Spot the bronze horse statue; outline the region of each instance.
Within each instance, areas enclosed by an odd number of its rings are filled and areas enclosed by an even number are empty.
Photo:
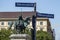
[[[23,20],[22,16],[20,16],[17,23],[15,25],[15,29],[17,32],[18,33],[24,33],[26,28],[29,23],[30,25],[30,17],[27,17],[26,20]]]

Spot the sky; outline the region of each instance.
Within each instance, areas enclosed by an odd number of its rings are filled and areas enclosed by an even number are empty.
[[[33,12],[33,8],[27,8],[15,7],[15,2],[36,2],[37,4],[37,11],[41,13],[43,13],[54,14],[54,19],[49,18],[51,23],[51,26],[54,30],[55,28],[56,40],[60,40],[60,17],[59,19],[60,15],[60,0],[0,0],[0,12],[13,12],[26,11],[31,11],[32,10]]]

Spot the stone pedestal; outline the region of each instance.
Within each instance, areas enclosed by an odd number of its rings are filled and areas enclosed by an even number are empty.
[[[31,40],[31,37],[27,34],[13,34],[10,36],[10,40]]]

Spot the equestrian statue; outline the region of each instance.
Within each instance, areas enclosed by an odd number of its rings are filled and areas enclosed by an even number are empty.
[[[15,31],[16,29],[16,33],[25,33],[26,26],[27,27],[30,23],[30,17],[28,17],[25,19],[24,20],[22,16],[19,16],[18,20],[16,22],[15,20],[14,27]],[[13,23],[11,23],[10,28],[11,29]]]

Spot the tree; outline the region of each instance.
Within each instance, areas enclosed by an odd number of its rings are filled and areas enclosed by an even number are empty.
[[[36,39],[39,40],[52,40],[53,39],[51,35],[47,32],[41,31],[37,31],[36,35]]]
[[[11,35],[11,30],[2,29],[1,31],[0,29],[0,40],[9,40],[9,36]]]

